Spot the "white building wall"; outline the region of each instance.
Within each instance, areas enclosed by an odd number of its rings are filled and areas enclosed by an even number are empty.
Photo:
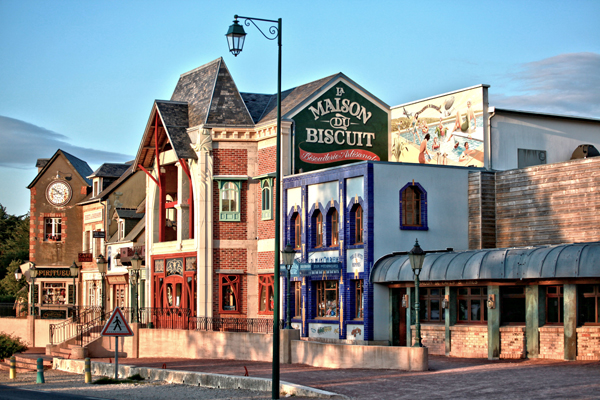
[[[391,314],[390,307],[390,291],[387,286],[376,284],[373,288],[373,337],[375,341],[382,340],[391,340],[390,335],[390,318]]]
[[[545,150],[547,155],[546,164],[568,161],[576,148],[581,144],[592,144],[600,150],[600,121],[578,119],[574,118],[563,118],[537,114],[517,113],[500,110],[496,110],[495,114],[491,119],[491,143],[492,163],[491,168],[497,170],[506,170],[518,168],[518,149]],[[494,109],[490,109],[490,116],[494,110]]]

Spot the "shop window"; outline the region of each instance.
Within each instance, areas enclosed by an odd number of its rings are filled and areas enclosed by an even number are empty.
[[[321,212],[317,210],[314,213],[312,217],[312,235],[313,237],[311,241],[311,247],[316,248],[323,247],[323,216]]]
[[[442,305],[443,296],[441,288],[422,288],[419,295],[420,303],[420,320],[423,322],[440,322],[445,320],[445,314]]]
[[[327,214],[327,237],[328,243],[326,244],[330,247],[337,247],[339,244],[339,218],[337,210],[333,207]]]
[[[220,311],[226,313],[240,312],[240,306],[239,301],[240,297],[241,277],[240,275],[220,275]]]
[[[562,324],[563,322],[564,307],[563,296],[563,286],[562,285],[558,286],[546,286],[546,324]]]
[[[461,287],[458,290],[457,302],[458,300],[458,322],[465,323],[485,323],[487,320],[487,308],[486,304],[487,300],[487,287]]]
[[[338,281],[317,281],[315,284],[317,299],[317,316],[320,318],[339,318],[338,293]]]
[[[262,204],[262,220],[272,220],[272,190],[271,183],[269,179],[265,179],[261,182]]]
[[[352,244],[356,245],[363,244],[363,216],[364,218],[363,210],[361,206],[357,204],[352,209],[350,214],[351,216],[350,232],[350,236],[351,240],[353,240]]]
[[[525,325],[526,308],[525,291],[525,286],[504,286],[500,288],[501,306],[500,308],[501,312],[501,323],[504,325],[514,324]]]
[[[259,275],[259,313],[271,314],[273,313],[274,301],[274,275]]]
[[[46,304],[48,305],[52,304],[57,305],[61,305],[66,304],[67,299],[66,294],[66,287],[65,283],[54,283],[44,282],[42,285],[42,304]]]
[[[220,197],[220,201],[219,205],[220,209],[220,214],[219,221],[240,222],[240,200],[241,182],[237,181],[219,181]]]
[[[299,213],[294,213],[291,219],[291,226],[294,228],[290,235],[291,236],[290,240],[294,245],[295,250],[301,249],[302,227],[301,217]]]
[[[579,319],[578,323],[581,325],[596,325],[600,324],[600,285],[580,285],[578,288],[579,295],[578,310]]]
[[[363,280],[355,280],[354,282],[355,298],[355,307],[354,314],[356,319],[362,319],[364,318],[363,309]]]
[[[427,230],[426,205],[426,191],[417,183],[410,183],[401,189],[400,194],[400,229],[407,230]]]
[[[61,218],[45,218],[45,232],[44,241],[61,241],[61,235],[62,225]]]
[[[302,294],[301,292],[302,282],[296,281],[298,282],[293,282],[294,286],[294,298],[295,302],[294,315],[296,317],[301,317],[302,307]]]

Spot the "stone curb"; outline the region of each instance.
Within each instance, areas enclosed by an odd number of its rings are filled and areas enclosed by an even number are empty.
[[[241,389],[271,392],[271,379],[258,378],[188,371],[177,371],[173,370],[131,366],[119,364],[119,377],[124,378],[139,374],[145,379],[164,382],[221,389]],[[288,394],[296,396],[335,399],[349,399],[346,396],[301,385],[280,381],[280,395]],[[53,369],[73,373],[84,374],[84,360],[74,360],[58,358],[53,358]],[[114,377],[114,364],[92,361],[91,370],[92,375]]]

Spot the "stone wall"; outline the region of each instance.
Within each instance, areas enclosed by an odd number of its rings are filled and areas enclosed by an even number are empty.
[[[580,327],[576,329],[577,335],[577,360],[600,360],[600,327],[595,326],[593,327]]]
[[[554,359],[564,360],[564,330],[563,326],[545,326],[540,328],[539,327],[540,339],[540,351],[539,358]]]
[[[503,359],[515,359],[526,358],[526,351],[525,328],[524,326],[505,326],[500,328],[500,351],[501,349],[500,358]]]
[[[477,358],[488,358],[488,338],[487,325],[455,325],[450,327],[451,333],[452,346],[450,356],[454,357]]]

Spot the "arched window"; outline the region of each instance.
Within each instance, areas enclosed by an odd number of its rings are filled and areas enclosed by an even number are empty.
[[[329,247],[335,247],[339,245],[339,218],[337,210],[335,208],[331,208],[328,214],[327,225],[327,229],[328,243]]]
[[[241,280],[241,275],[220,275],[220,312],[239,312],[239,303]]]
[[[262,313],[272,314],[274,306],[274,275],[259,275],[259,312]]]
[[[353,226],[352,224],[353,231],[353,235],[354,244],[363,244],[363,210],[360,205],[356,205],[353,209],[352,216],[353,214]]]
[[[237,181],[219,181],[220,197],[219,205],[220,210],[219,221],[227,221],[240,222],[240,196],[241,182]]]
[[[299,213],[294,213],[291,219],[291,224],[294,229],[291,236],[291,240],[294,244],[294,248],[297,250],[301,249],[302,237],[302,226],[301,217]]]
[[[262,202],[262,220],[268,220],[272,219],[272,188],[269,179],[265,179],[261,182]]]
[[[315,248],[323,247],[323,216],[320,211],[316,211],[313,216],[313,220],[314,226],[313,225],[314,239],[313,244]]]
[[[417,183],[409,183],[400,190],[400,209],[401,213],[400,218],[400,229],[409,230],[427,230],[427,219],[426,206],[427,202],[426,195],[426,191]]]

